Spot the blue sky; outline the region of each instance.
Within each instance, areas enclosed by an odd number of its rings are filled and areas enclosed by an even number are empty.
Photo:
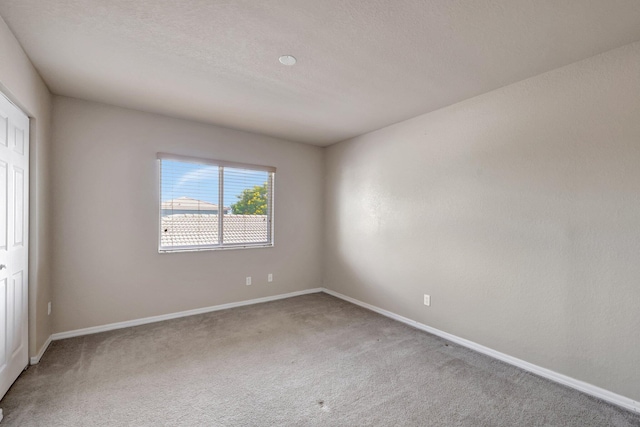
[[[162,178],[161,199],[165,201],[181,197],[188,197],[218,204],[218,167],[181,161],[162,160]],[[237,196],[246,188],[251,188],[256,185],[262,185],[268,180],[268,172],[229,168],[225,168],[224,205],[229,206],[237,201]]]

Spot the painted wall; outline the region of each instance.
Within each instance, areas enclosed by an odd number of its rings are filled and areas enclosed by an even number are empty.
[[[320,148],[229,129],[57,96],[54,100],[53,161],[53,225],[56,231],[53,244],[54,333],[313,288],[321,286],[323,155]],[[156,152],[163,152],[276,167],[274,234],[275,244],[273,248],[158,254],[159,201]],[[253,286],[245,286],[245,276],[253,276]],[[267,283],[267,273],[274,273],[274,282]]]
[[[327,153],[326,209],[325,287],[516,357],[640,401],[640,145],[640,43],[636,43],[330,147]],[[432,295],[432,307],[423,306],[424,293]]]
[[[31,357],[37,354],[51,334],[51,323],[47,311],[47,305],[50,300],[51,237],[50,216],[50,168],[49,164],[50,154],[51,96],[45,84],[4,21],[0,17],[0,90],[25,112],[31,118],[30,131],[30,201],[29,272],[29,353]]]

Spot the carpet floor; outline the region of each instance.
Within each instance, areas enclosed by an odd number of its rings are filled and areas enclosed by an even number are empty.
[[[400,426],[640,426],[640,415],[617,407],[343,301],[326,294],[314,294],[53,342],[39,364],[24,372],[0,403],[5,415],[2,426]]]

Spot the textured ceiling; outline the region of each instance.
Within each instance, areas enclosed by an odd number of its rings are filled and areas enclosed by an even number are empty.
[[[389,125],[640,39],[640,0],[627,0],[289,0],[1,0],[0,12],[54,93],[223,125],[313,144],[326,145]],[[277,62],[282,53],[297,56],[298,64],[289,68]]]

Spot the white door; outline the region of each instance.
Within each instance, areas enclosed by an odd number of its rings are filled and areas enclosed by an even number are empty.
[[[29,120],[27,116],[0,93],[0,399],[28,364],[28,234]]]

